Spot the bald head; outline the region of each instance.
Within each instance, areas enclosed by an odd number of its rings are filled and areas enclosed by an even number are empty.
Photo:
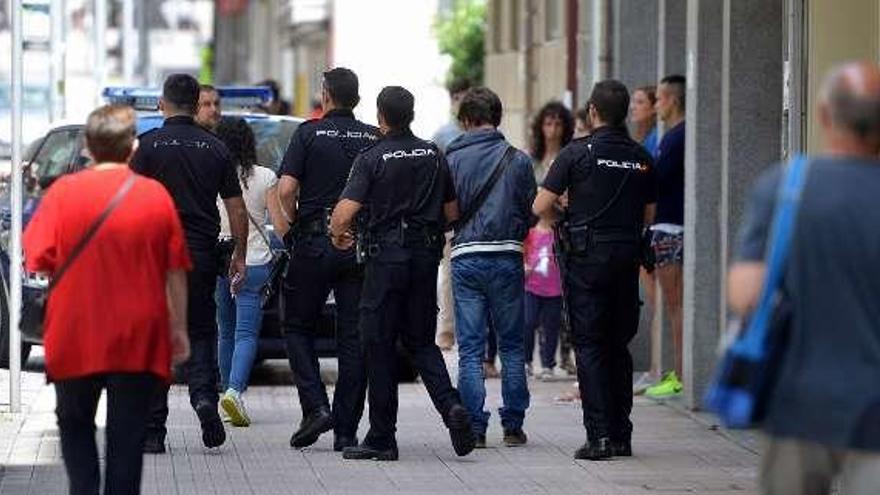
[[[821,107],[822,105],[823,125],[827,132],[835,132],[849,135],[860,140],[875,142],[880,140],[880,66],[867,62],[852,62],[834,68],[827,77],[823,85]]]

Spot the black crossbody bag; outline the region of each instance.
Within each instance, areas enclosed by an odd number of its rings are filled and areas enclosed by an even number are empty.
[[[47,302],[52,291],[58,284],[71,265],[81,254],[110,215],[118,206],[131,189],[134,184],[136,177],[135,173],[131,173],[119,188],[101,214],[96,218],[51,279],[46,290],[39,289],[39,293],[29,298],[23,298],[20,325],[21,331],[27,341],[42,342],[44,329],[43,326]]]
[[[485,202],[488,196],[512,160],[515,155],[516,149],[512,146],[508,146],[495,168],[492,174],[476,196],[470,209],[460,215],[454,226],[455,230],[458,230],[469,223]]]

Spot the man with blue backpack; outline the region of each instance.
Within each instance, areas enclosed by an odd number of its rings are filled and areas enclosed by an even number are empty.
[[[759,422],[771,437],[760,469],[764,494],[829,494],[835,478],[840,477],[841,493],[875,493],[880,483],[880,308],[877,303],[880,292],[880,211],[876,207],[880,186],[880,68],[874,63],[849,63],[833,70],[824,84],[818,111],[824,146],[821,156],[793,160],[791,165],[773,167],[758,179],[749,197],[734,264],[730,270],[728,294],[732,311],[754,320],[771,311],[764,332],[771,336],[761,342],[776,342],[775,349],[757,349],[758,353],[770,357],[763,369],[773,369],[775,378],[754,401],[763,404],[751,419]],[[728,420],[736,418],[731,392],[721,382],[710,394],[708,404]],[[778,324],[780,314],[787,314],[786,324]],[[743,339],[758,328],[752,324]]]

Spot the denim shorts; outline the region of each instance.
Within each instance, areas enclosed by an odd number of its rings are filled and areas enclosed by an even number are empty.
[[[674,234],[661,231],[653,231],[652,236],[651,245],[654,250],[656,266],[661,267],[674,264],[681,264],[683,260],[684,245],[683,242],[683,233]]]

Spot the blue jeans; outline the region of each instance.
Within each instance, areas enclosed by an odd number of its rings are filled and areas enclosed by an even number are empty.
[[[237,295],[233,298],[230,292],[230,282],[228,277],[218,277],[215,295],[219,333],[218,348],[218,357],[222,391],[231,388],[241,393],[246,389],[257,350],[257,342],[262,322],[261,296],[260,291],[268,277],[271,264],[248,266],[245,281]]]
[[[482,364],[487,342],[487,329],[490,318],[495,329],[501,364],[503,406],[499,409],[502,425],[505,430],[521,428],[530,397],[527,385],[524,361],[524,276],[522,256],[517,253],[466,255],[452,260],[453,293],[455,301],[456,339],[459,345],[459,369],[458,386],[462,401],[471,414],[474,430],[477,434],[485,434],[490,416],[484,409],[486,391],[482,369]]]

